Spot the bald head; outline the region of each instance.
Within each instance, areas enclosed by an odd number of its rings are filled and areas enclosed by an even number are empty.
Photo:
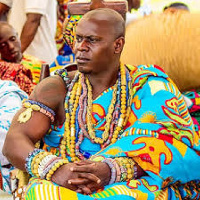
[[[9,24],[7,22],[1,21],[0,22],[0,39],[4,37],[5,31],[5,30],[9,30],[7,29],[14,31],[12,32],[16,32],[14,28]]]
[[[125,30],[124,21],[121,15],[115,11],[107,8],[100,8],[88,12],[84,15],[78,23],[76,30],[76,38],[74,50],[75,55],[79,71],[83,73],[103,77],[106,73],[106,76],[114,71],[117,73],[119,65],[120,56],[124,45],[124,35]]]
[[[105,24],[108,24],[110,28],[110,30],[112,30],[115,37],[116,38],[120,37],[125,35],[125,23],[123,18],[119,13],[112,9],[106,8],[99,8],[88,12],[83,16],[79,22],[80,23],[85,20],[95,20],[101,22],[105,22]]]
[[[6,61],[9,62],[19,63],[20,62],[22,58],[21,47],[21,43],[15,30],[11,25],[6,22],[0,22],[0,49],[1,59]]]

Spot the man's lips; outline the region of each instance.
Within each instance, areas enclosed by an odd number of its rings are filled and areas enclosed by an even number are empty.
[[[83,57],[77,57],[76,59],[77,63],[86,63],[90,61],[90,59]]]
[[[18,53],[18,51],[14,51],[16,52],[12,52],[11,55],[13,57],[15,57]]]

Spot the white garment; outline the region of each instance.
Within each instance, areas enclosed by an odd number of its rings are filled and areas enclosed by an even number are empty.
[[[26,19],[26,14],[29,13],[33,13],[42,14],[40,25],[38,28],[37,32],[33,40],[29,46],[26,50],[25,53],[36,57],[50,64],[54,61],[58,53],[57,54],[57,49],[55,39],[57,20],[57,11],[56,13],[57,5],[57,1],[55,0],[13,0],[12,7],[10,14],[8,18],[8,22],[16,29],[19,35],[21,35],[22,29],[25,23]],[[6,1],[10,1],[12,0],[8,0]]]
[[[2,166],[5,165],[9,164],[9,163],[5,157],[3,156],[2,151],[3,146],[7,132],[10,126],[12,119],[17,111],[21,108],[22,104],[22,101],[25,97],[27,100],[28,96],[25,92],[20,89],[16,83],[12,81],[0,80],[0,162]]]
[[[0,0],[0,3],[2,3],[8,6],[9,7],[13,6],[12,5],[13,0]]]

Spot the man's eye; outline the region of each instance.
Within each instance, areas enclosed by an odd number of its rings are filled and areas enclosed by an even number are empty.
[[[80,37],[76,37],[76,41],[79,42],[83,41],[82,40],[82,38]]]
[[[7,45],[5,43],[1,43],[0,46],[1,49],[5,47]]]
[[[10,39],[10,41],[15,41],[16,39],[15,35],[14,37],[13,35]]]
[[[98,39],[96,38],[89,38],[89,41],[93,43],[98,41]]]

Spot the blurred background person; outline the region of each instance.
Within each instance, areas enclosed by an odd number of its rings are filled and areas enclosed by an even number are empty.
[[[43,60],[49,64],[53,62],[57,55],[57,51],[55,39],[57,18],[57,0],[42,0],[44,1],[37,0],[31,1],[33,0],[0,0],[0,3],[3,3],[10,7],[10,12],[8,17],[8,21],[16,30],[20,36],[22,53],[24,52],[30,55],[32,55],[42,60]],[[10,2],[9,5],[5,3]]]

